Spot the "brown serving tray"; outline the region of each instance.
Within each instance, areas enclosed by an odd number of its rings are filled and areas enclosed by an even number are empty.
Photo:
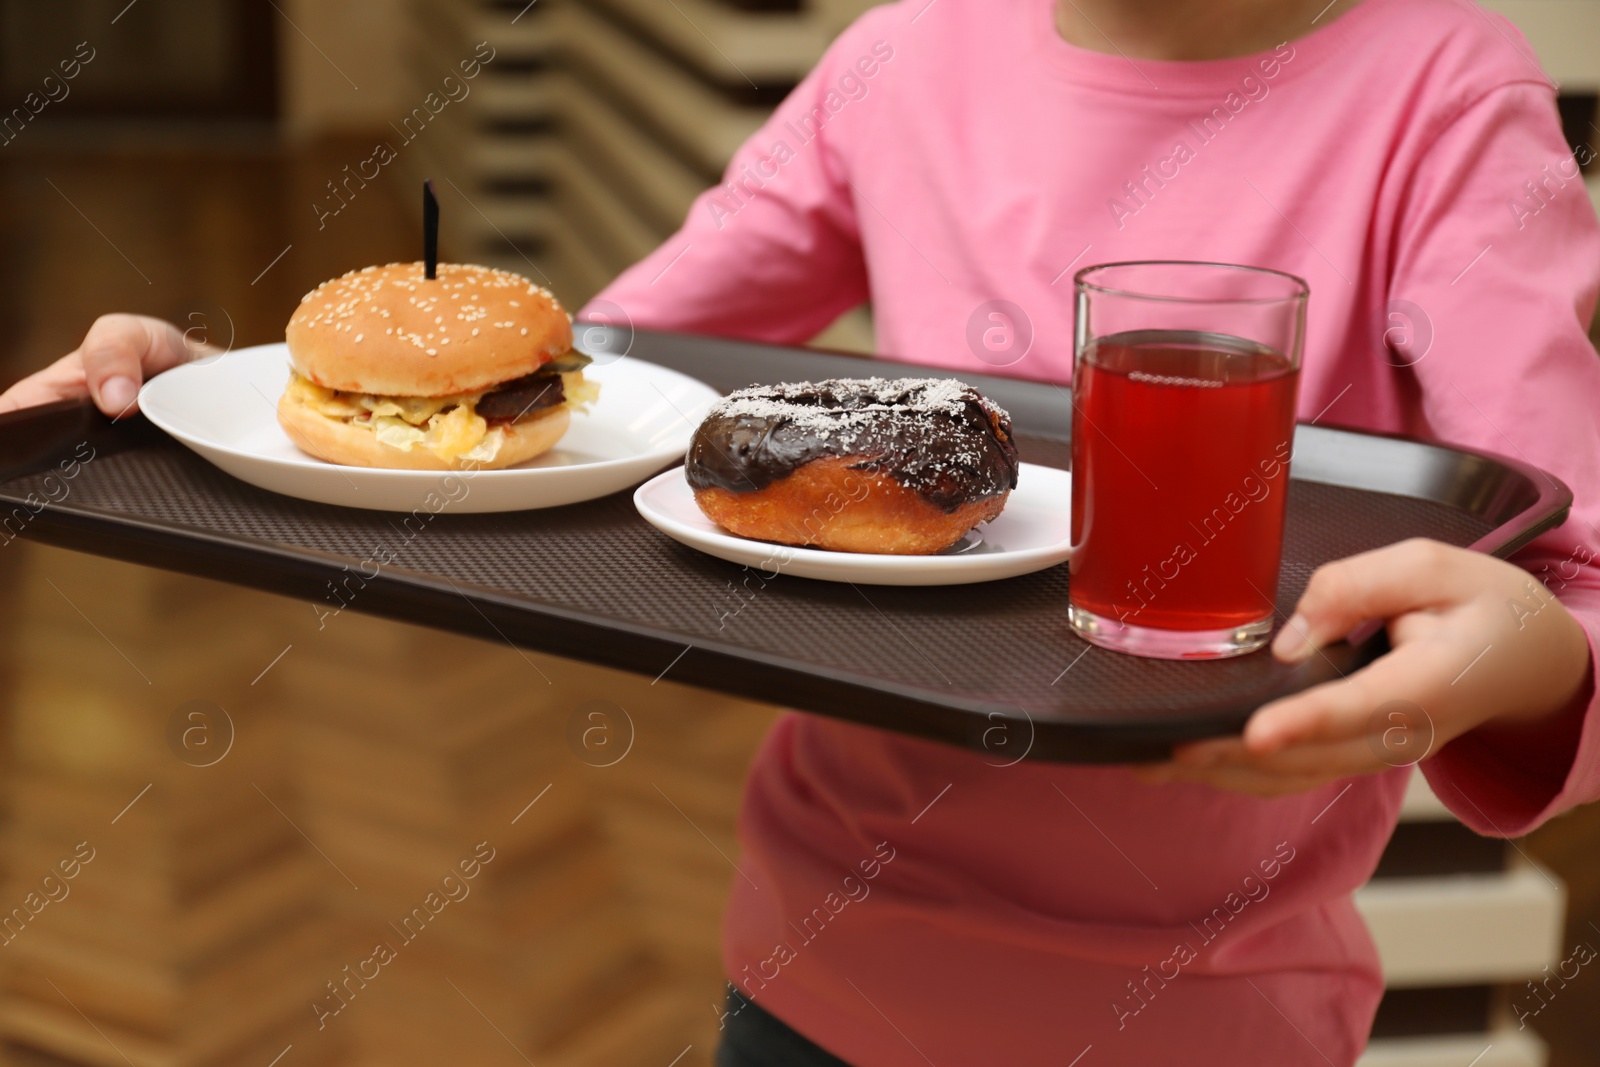
[[[84,404],[60,403],[0,417],[0,543],[21,536],[77,550],[235,583],[337,608],[332,586],[344,584],[349,608],[785,705],[980,750],[996,763],[1022,758],[1098,763],[1159,757],[1175,742],[1236,731],[1261,703],[1354,670],[1385,650],[1383,634],[1289,668],[1261,653],[1213,663],[1148,661],[1087,646],[1066,625],[1068,567],[981,585],[929,588],[859,586],[764,574],[700,554],[667,538],[636,516],[629,492],[557,509],[482,515],[440,513],[419,536],[407,537],[394,515],[312,503],[259,490],[222,473],[136,416],[114,424]],[[1572,495],[1557,479],[1510,459],[1405,439],[1301,424],[1296,433],[1278,611],[1290,609],[1316,565],[1419,534],[1504,557],[1564,520]],[[725,391],[749,384],[881,372],[855,357],[681,335],[588,328],[585,344],[679,369]],[[1067,467],[1070,396],[1063,387],[964,373],[962,377],[1011,411],[1024,459]],[[373,567],[379,548],[394,554],[393,564]]]

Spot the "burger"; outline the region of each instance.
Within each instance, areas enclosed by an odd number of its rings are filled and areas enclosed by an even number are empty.
[[[572,350],[571,318],[551,293],[515,273],[476,265],[438,264],[436,279],[427,279],[423,263],[396,263],[354,271],[324,283],[304,297],[285,329],[293,373],[278,406],[278,420],[299,448],[321,459],[342,465],[423,470],[498,469],[523,462],[549,450],[566,433],[572,411],[596,399],[599,387],[583,378],[589,358]]]

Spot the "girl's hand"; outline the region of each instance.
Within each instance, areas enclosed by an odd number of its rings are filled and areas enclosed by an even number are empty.
[[[176,326],[153,317],[111,313],[97,318],[78,348],[46,368],[26,378],[0,394],[0,413],[54,401],[91,396],[101,411],[115,419],[135,410],[139,386],[145,379],[177,365],[218,351],[208,346],[189,342]]]
[[[1347,776],[1374,773],[1415,762],[1457,737],[1493,719],[1509,725],[1532,722],[1569,707],[1589,681],[1590,655],[1586,634],[1564,606],[1528,572],[1494,557],[1418,538],[1325,565],[1314,573],[1295,613],[1273,642],[1272,651],[1283,662],[1304,661],[1370,619],[1386,619],[1393,650],[1351,676],[1267,704],[1254,713],[1241,737],[1212,739],[1178,747],[1170,763],[1134,768],[1145,782],[1193,781],[1265,797],[1306,791]]]

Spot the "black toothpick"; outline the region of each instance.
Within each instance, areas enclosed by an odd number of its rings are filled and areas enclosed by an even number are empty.
[[[430,280],[437,279],[438,249],[439,207],[430,179],[423,182],[423,220],[425,277]]]

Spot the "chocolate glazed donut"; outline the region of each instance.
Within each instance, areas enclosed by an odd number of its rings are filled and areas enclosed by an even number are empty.
[[[998,516],[1017,481],[1018,460],[1008,415],[964,383],[950,379],[868,378],[751,387],[733,393],[715,405],[694,434],[686,461],[686,475],[700,509],[721,527],[738,536],[780,543],[862,553],[931,554],[955,544],[977,525]]]

